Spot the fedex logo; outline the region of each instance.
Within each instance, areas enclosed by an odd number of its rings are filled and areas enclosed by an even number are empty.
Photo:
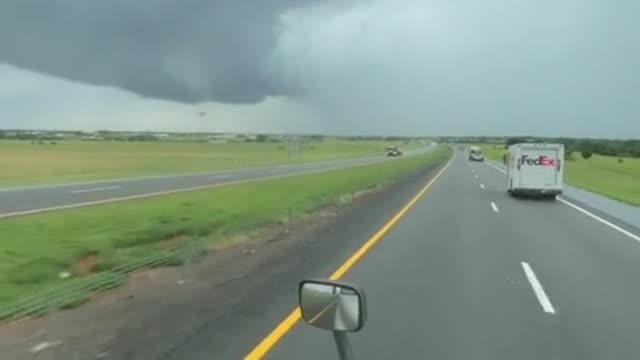
[[[530,158],[530,157],[526,155],[522,155],[521,160],[522,164],[541,166],[555,166],[556,162],[556,160],[544,155],[541,155],[537,158]]]

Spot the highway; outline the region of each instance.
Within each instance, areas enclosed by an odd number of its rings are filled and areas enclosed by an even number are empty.
[[[213,267],[219,280],[206,279],[189,297],[138,303],[140,318],[115,332],[115,340],[105,346],[96,334],[77,340],[93,358],[106,353],[113,359],[195,360],[206,359],[337,359],[337,352],[330,333],[305,324],[296,311],[298,282],[305,278],[335,278],[357,284],[367,293],[368,321],[362,332],[350,334],[355,359],[472,359],[476,360],[549,359],[636,359],[639,353],[640,305],[640,229],[567,198],[551,201],[515,199],[505,194],[505,176],[496,164],[469,162],[464,152],[456,152],[448,166],[432,166],[348,207],[322,225],[291,232],[291,237],[263,244],[246,256],[242,248],[229,266]],[[70,355],[75,342],[64,340]]]
[[[367,292],[369,322],[362,331],[351,336],[355,359],[637,359],[640,349],[637,336],[640,332],[640,246],[637,229],[616,227],[614,220],[595,216],[590,210],[575,206],[569,201],[548,201],[513,199],[504,191],[504,174],[488,164],[468,162],[463,153],[457,153],[449,166],[404,215],[397,218],[393,227],[347,269],[341,280],[357,283]],[[246,359],[336,359],[337,355],[331,334],[304,324],[294,314],[281,323],[292,310],[292,301],[286,300],[288,310],[276,303],[254,307],[251,317],[239,323],[245,330],[244,337],[235,338],[236,345],[246,346]],[[196,342],[189,348],[201,354],[224,354],[225,358],[240,358],[240,352]],[[344,228],[362,244],[372,235],[369,228]],[[326,264],[339,264],[345,260],[343,253],[323,256]],[[180,358],[200,358],[186,351]],[[246,329],[259,329],[264,332],[259,336]],[[329,273],[310,275],[327,277]],[[331,265],[340,272],[340,265]],[[263,301],[274,298],[265,295]]]
[[[34,186],[0,189],[0,219],[83,206],[162,195],[176,192],[193,190],[266,179],[333,170],[374,163],[389,160],[387,156],[370,156],[361,158],[297,164],[279,165],[257,168],[247,168],[203,173],[170,175],[103,181],[86,182],[70,184]],[[406,157],[426,152],[435,149],[435,143],[427,147],[406,152]]]

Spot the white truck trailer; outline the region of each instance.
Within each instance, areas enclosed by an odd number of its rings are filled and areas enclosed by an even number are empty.
[[[507,184],[508,192],[512,195],[530,195],[554,198],[563,192],[564,145],[560,144],[530,143],[520,143],[509,146],[506,156],[507,176]]]

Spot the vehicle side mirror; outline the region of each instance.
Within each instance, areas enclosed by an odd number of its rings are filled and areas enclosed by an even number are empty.
[[[346,283],[326,280],[303,280],[299,286],[299,304],[302,317],[306,323],[312,326],[323,329],[341,332],[357,332],[363,327],[366,321],[366,302],[364,293],[360,288]]]

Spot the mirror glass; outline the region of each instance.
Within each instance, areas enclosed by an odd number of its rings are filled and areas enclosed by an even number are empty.
[[[338,331],[356,331],[360,329],[363,320],[360,294],[352,288],[337,284],[308,282],[301,285],[300,292],[300,306],[303,318],[310,325],[324,329]]]

